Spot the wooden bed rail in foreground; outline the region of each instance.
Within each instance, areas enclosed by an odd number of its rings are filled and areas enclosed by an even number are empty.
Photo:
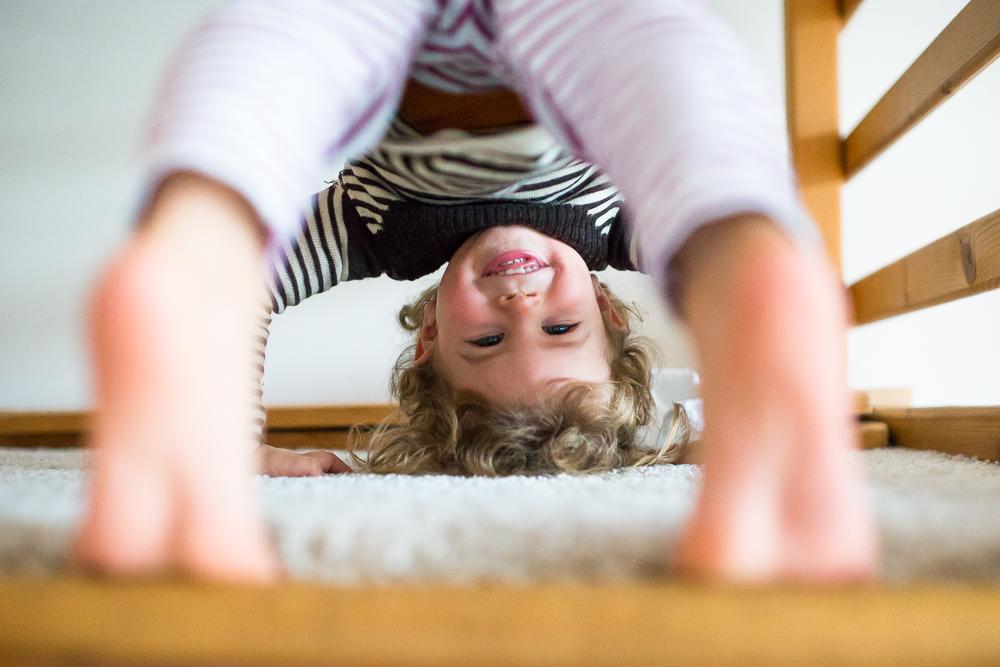
[[[0,664],[253,665],[270,666],[331,665],[440,667],[490,665],[556,666],[729,665],[983,665],[1000,663],[1000,589],[985,587],[952,586],[892,588],[885,585],[745,588],[672,582],[609,586],[550,585],[531,587],[336,589],[298,583],[267,587],[229,587],[178,582],[123,582],[65,578],[52,580],[0,578]]]

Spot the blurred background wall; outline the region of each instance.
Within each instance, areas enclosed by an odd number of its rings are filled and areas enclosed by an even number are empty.
[[[49,0],[42,3],[0,0],[0,408],[67,409],[91,405],[84,333],[87,292],[101,267],[128,233],[138,187],[135,160],[141,141],[143,122],[159,73],[182,37],[217,0],[177,0],[167,3],[102,0]],[[994,120],[1000,107],[1000,69],[993,67],[934,114],[923,126],[877,161],[844,190],[845,275],[850,281],[1000,206],[1000,166],[995,158],[1000,128]],[[273,322],[265,386],[265,402],[273,405],[385,401],[387,370],[405,341],[393,321],[399,306],[433,281],[433,277],[412,284],[381,279],[345,284],[289,310]],[[1000,298],[996,292],[902,317],[921,335],[903,337],[899,321],[870,325],[850,333],[851,382],[856,387],[913,386],[918,404],[1000,404]],[[963,0],[867,0],[842,36],[842,127],[847,132],[960,8]],[[782,0],[705,0],[705,4],[731,25],[780,98],[784,96]],[[665,366],[688,366],[695,364],[683,330],[665,314],[645,277],[609,271],[601,277],[647,312],[645,330],[661,344]]]

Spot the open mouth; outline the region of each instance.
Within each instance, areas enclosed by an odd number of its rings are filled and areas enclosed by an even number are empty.
[[[546,267],[547,264],[529,252],[522,250],[513,250],[501,254],[490,260],[483,272],[481,277],[500,276],[506,276],[530,273]]]

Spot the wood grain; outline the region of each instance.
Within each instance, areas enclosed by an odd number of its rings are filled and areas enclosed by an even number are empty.
[[[265,588],[210,586],[179,582],[122,582],[63,578],[54,580],[0,580],[0,661],[35,660],[53,664],[84,663],[216,665],[220,664],[385,666],[568,665],[680,665],[983,665],[1000,663],[1000,592],[990,587],[951,586],[902,588],[875,586],[741,588],[676,582],[597,587],[575,586],[370,589],[339,589],[293,583]]]
[[[859,443],[862,450],[888,447],[890,443],[888,425],[883,422],[866,420],[859,423]]]
[[[394,411],[394,405],[366,405],[362,406],[318,406],[302,408],[273,408],[268,411],[269,426],[265,434],[265,442],[274,447],[290,449],[345,449],[353,425],[371,426]],[[16,419],[9,420],[4,427],[0,427],[0,447],[43,448],[65,448],[85,446],[87,420],[85,413],[19,413]],[[864,448],[886,446],[885,438],[878,425],[862,423],[861,436]],[[855,415],[870,415],[873,409],[872,395],[867,392],[854,392]],[[363,431],[357,448],[364,449],[366,445]],[[275,422],[284,426],[275,427]],[[291,425],[306,425],[292,428]]]
[[[834,265],[840,267],[840,187],[844,181],[838,120],[837,55],[837,40],[842,24],[837,0],[785,0],[785,28],[787,121],[792,151],[803,199],[818,225]]]
[[[971,0],[880,100],[844,141],[845,174],[850,178],[995,59],[1000,53],[1000,3],[995,0]]]
[[[356,405],[270,407],[266,409],[266,423],[270,429],[349,428],[355,424],[374,425],[394,412],[396,406],[388,404],[360,404]]]
[[[21,448],[47,448],[58,449],[86,447],[86,435],[84,431],[72,433],[28,433],[0,434],[0,447]]]
[[[272,446],[284,448],[321,448],[342,449],[346,446],[350,428],[355,425],[372,426],[395,412],[395,404],[360,404],[331,406],[273,407],[267,409],[266,442]],[[0,447],[43,448],[85,447],[90,413],[82,411],[52,412],[0,412]]]
[[[872,418],[888,425],[890,444],[911,449],[934,450],[950,454],[957,454],[992,461],[1000,461],[1000,407],[944,407],[940,408],[912,408],[908,409],[878,408],[873,411]]]
[[[349,438],[349,430],[334,429],[274,430],[269,429],[265,435],[265,443],[274,447],[288,449],[345,449]]]
[[[864,324],[997,288],[1000,284],[1000,209],[922,248],[851,285],[849,290],[854,307],[856,324]]]
[[[82,411],[0,411],[0,435],[24,433],[40,434],[57,433],[78,433],[86,430],[89,422],[89,413]]]
[[[267,426],[277,429],[349,429],[353,424],[374,425],[394,412],[395,404],[359,404],[355,405],[312,406],[283,406],[266,408]],[[0,411],[0,435],[62,433],[81,433],[87,431],[90,415],[87,411],[41,412]]]

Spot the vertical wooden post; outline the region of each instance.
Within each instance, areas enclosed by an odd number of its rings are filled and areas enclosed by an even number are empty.
[[[835,266],[840,267],[840,188],[844,180],[838,122],[837,57],[837,38],[843,23],[836,0],[785,0],[785,52],[787,115],[792,153],[805,203],[816,220]]]

